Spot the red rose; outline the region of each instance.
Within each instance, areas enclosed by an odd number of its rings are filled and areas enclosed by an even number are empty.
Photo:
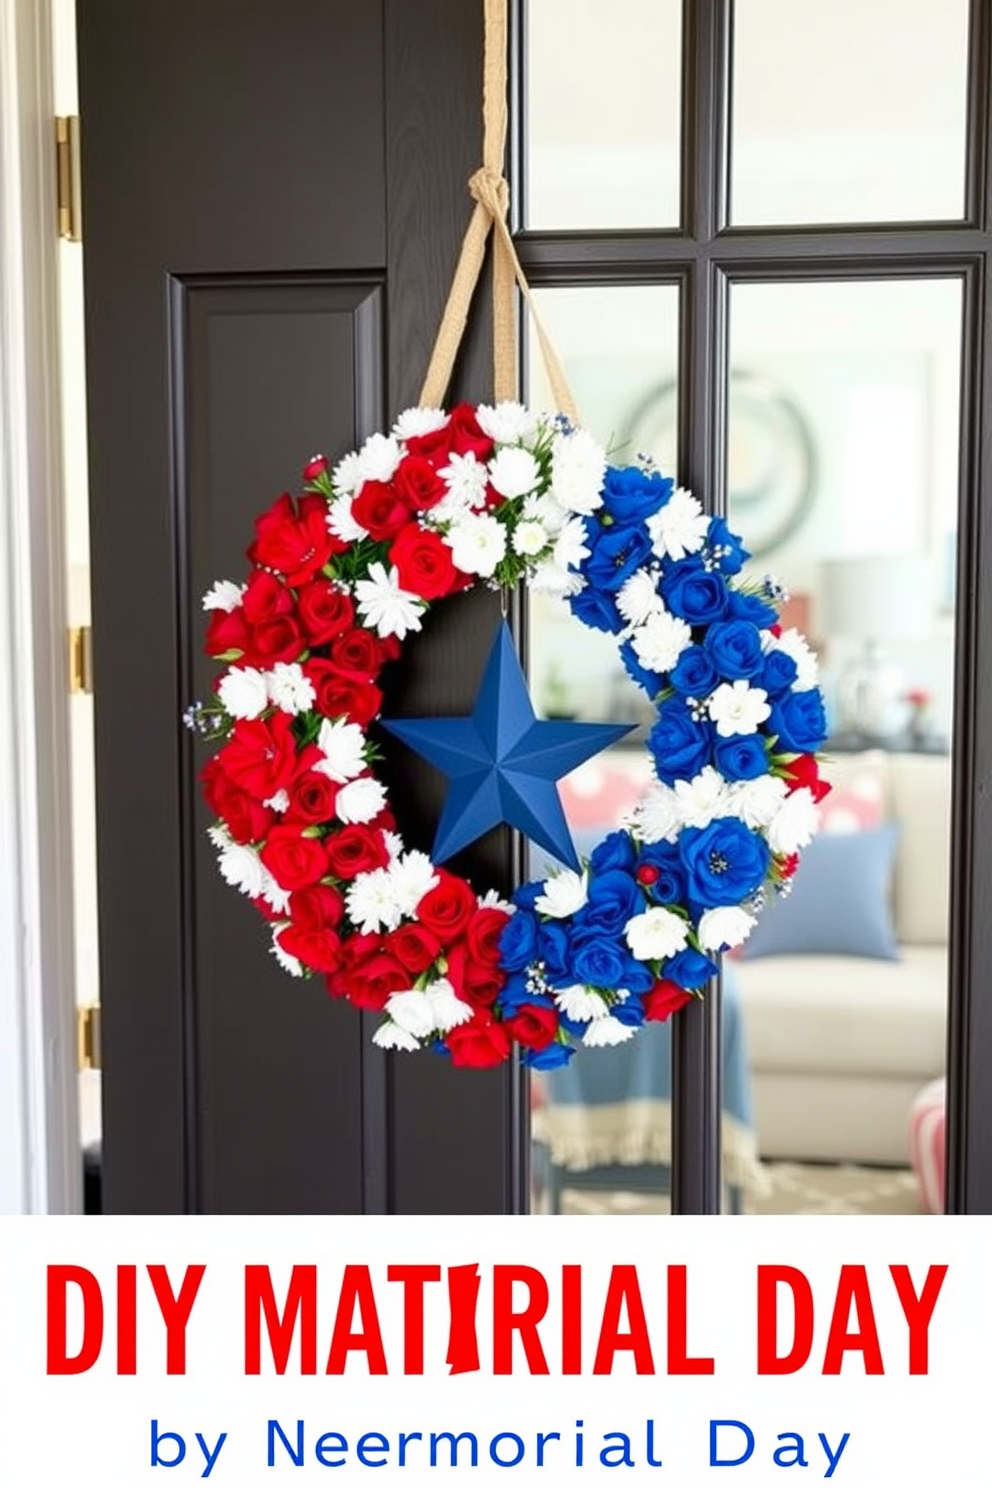
[[[317,578],[300,588],[297,597],[299,619],[310,646],[328,642],[348,630],[354,622],[354,607],[350,596],[331,581],[324,578]]]
[[[297,890],[291,894],[289,912],[293,923],[303,930],[318,930],[339,925],[344,913],[344,900],[338,890],[328,884],[319,883]]]
[[[451,592],[461,578],[453,562],[451,550],[438,534],[411,523],[404,527],[391,545],[388,556],[399,572],[401,587],[427,600],[439,598]]]
[[[441,953],[441,944],[436,935],[425,927],[415,923],[407,923],[389,933],[384,940],[384,945],[412,975],[416,976],[428,969]]]
[[[336,799],[339,787],[324,774],[313,770],[308,770],[298,775],[289,788],[289,806],[285,814],[287,821],[301,821],[311,824],[325,823],[334,820]]]
[[[304,467],[302,475],[304,483],[310,483],[316,480],[328,470],[328,460],[323,454],[317,454]]]
[[[406,440],[408,455],[428,459],[437,467],[447,463],[451,448],[449,434],[450,419],[447,419],[441,427],[421,435],[412,436]]]
[[[372,1011],[382,1011],[392,992],[410,989],[410,976],[400,962],[383,948],[381,938],[375,935],[356,935],[343,942],[340,968],[333,977],[328,979],[328,990],[335,996],[347,996],[356,1007]]]
[[[453,1066],[463,1068],[489,1068],[503,1063],[509,1056],[511,1044],[505,1025],[497,1021],[487,1009],[479,1009],[471,1020],[451,1030],[445,1037],[445,1042],[450,1051]]]
[[[327,974],[337,972],[341,963],[341,941],[337,933],[330,927],[314,930],[305,930],[295,924],[291,924],[276,932],[276,938],[285,952],[298,958],[304,965],[313,970]]]
[[[447,486],[438,474],[430,460],[422,455],[409,454],[402,459],[393,476],[393,483],[400,498],[411,511],[427,510],[437,504],[447,494]]]
[[[490,1007],[507,981],[505,972],[497,966],[476,960],[472,955],[466,941],[460,941],[446,952],[448,969],[446,974],[459,998],[475,1007]]]
[[[298,623],[293,616],[280,616],[253,627],[250,631],[244,650],[244,659],[248,664],[256,666],[263,670],[271,669],[277,662],[292,662],[297,660],[306,648]]]
[[[499,938],[510,917],[506,911],[493,907],[478,908],[468,923],[466,934],[469,952],[473,959],[486,965],[497,966],[500,960]]]
[[[242,654],[249,642],[249,629],[243,607],[239,606],[230,612],[216,610],[211,613],[204,649],[206,654],[214,658],[220,658],[232,653]]]
[[[675,1012],[692,1000],[692,994],[671,981],[659,979],[643,999],[646,1020],[651,1021],[665,1021]]]
[[[280,910],[276,910],[269,901],[261,896],[253,897],[249,901],[265,920],[271,923],[278,923],[285,921],[285,913]]]
[[[310,660],[303,668],[314,685],[316,693],[316,708],[328,718],[346,717],[365,727],[376,717],[382,705],[382,693],[376,685],[358,673],[347,671],[323,660]]]
[[[811,791],[814,801],[819,802],[828,794],[832,787],[820,777],[818,763],[812,754],[804,754],[796,757],[785,766],[785,778],[790,793],[800,788],[806,787]]]
[[[276,814],[256,798],[237,786],[224,771],[218,757],[214,757],[202,770],[200,776],[206,801],[217,817],[224,821],[233,839],[242,844],[260,841],[274,822]]]
[[[452,410],[447,431],[449,439],[449,447],[452,452],[461,455],[472,453],[483,463],[488,460],[494,449],[494,441],[483,432],[477,420],[474,407],[466,402],[458,405]]]
[[[284,575],[288,584],[295,586],[305,581],[324,566],[334,552],[341,552],[347,546],[331,533],[327,525],[327,502],[322,495],[310,495],[299,498],[298,512],[291,496],[284,493],[255,523],[256,539],[247,552],[251,561]]]
[[[358,495],[352,502],[352,514],[355,520],[368,531],[371,536],[378,541],[392,539],[410,519],[410,510],[398,495],[391,483],[370,480],[364,482]]]
[[[466,881],[442,868],[438,870],[439,883],[424,895],[418,904],[416,913],[419,920],[441,937],[442,941],[449,944],[461,934],[478,905],[475,894]]]
[[[316,837],[303,835],[299,827],[291,824],[273,826],[260,852],[261,860],[282,888],[290,890],[299,889],[318,882],[328,871],[327,856],[321,840]]]
[[[386,657],[385,645],[374,633],[362,628],[352,628],[336,639],[330,648],[330,658],[333,663],[344,670],[372,679],[376,677]]]
[[[559,1024],[558,1015],[554,1007],[527,1003],[520,1005],[518,1013],[504,1021],[504,1026],[513,1039],[529,1048],[542,1049],[548,1046],[555,1038]]]
[[[292,615],[295,611],[295,601],[292,591],[276,576],[261,570],[255,570],[249,578],[242,602],[245,615],[249,626],[254,627],[280,616]]]
[[[331,873],[339,879],[346,880],[353,879],[359,873],[386,866],[389,861],[389,855],[381,830],[369,825],[354,824],[345,826],[324,839],[324,844]]]
[[[219,752],[216,758],[220,766],[235,783],[260,801],[268,800],[281,789],[288,788],[297,771],[296,743],[289,716],[279,710],[268,719],[235,720],[230,740]]]

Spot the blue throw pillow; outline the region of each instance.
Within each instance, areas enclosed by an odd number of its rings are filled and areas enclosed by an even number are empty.
[[[805,850],[789,896],[767,906],[743,948],[743,960],[778,955],[842,955],[891,960],[900,958],[890,910],[890,889],[899,829],[892,823],[874,829],[847,833],[826,833],[814,839]]]

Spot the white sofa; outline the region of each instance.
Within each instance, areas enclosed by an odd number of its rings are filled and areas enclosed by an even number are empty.
[[[950,766],[947,756],[876,752],[835,757],[824,771],[840,791],[868,775],[879,782],[886,817],[900,824],[891,904],[900,953],[898,961],[822,955],[767,956],[736,962],[749,1047],[759,1151],[764,1158],[903,1164],[908,1163],[909,1110],[921,1087],[945,1070],[950,832]]]

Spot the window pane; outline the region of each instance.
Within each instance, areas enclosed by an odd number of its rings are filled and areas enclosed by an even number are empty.
[[[528,227],[552,229],[671,227],[679,222],[679,152],[681,89],[681,0],[530,0],[526,7],[526,111],[527,145],[525,221]]]
[[[769,1190],[756,1201],[757,1212],[920,1212],[924,1199],[910,1166],[913,1106],[944,1073],[950,844],[950,741],[953,695],[953,587],[958,489],[962,301],[960,281],[952,280],[739,285],[732,287],[728,473],[730,523],[755,555],[748,570],[757,578],[771,570],[792,591],[782,622],[807,634],[818,653],[831,733],[824,773],[834,786],[821,805],[821,832],[809,847],[790,896],[767,907],[739,959],[725,960],[725,998],[739,1003],[749,1045],[750,1094]]]
[[[736,225],[961,219],[964,209],[968,0],[736,0],[733,62],[732,221]]]

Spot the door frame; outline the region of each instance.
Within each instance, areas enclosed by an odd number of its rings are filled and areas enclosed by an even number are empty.
[[[54,115],[50,0],[0,0],[0,695],[7,705],[0,710],[0,820],[10,824],[0,837],[0,1213],[77,1213],[82,1211],[82,1169],[76,1095],[74,945],[72,899],[71,800],[66,762],[69,740],[58,325],[57,230],[52,122]]]

